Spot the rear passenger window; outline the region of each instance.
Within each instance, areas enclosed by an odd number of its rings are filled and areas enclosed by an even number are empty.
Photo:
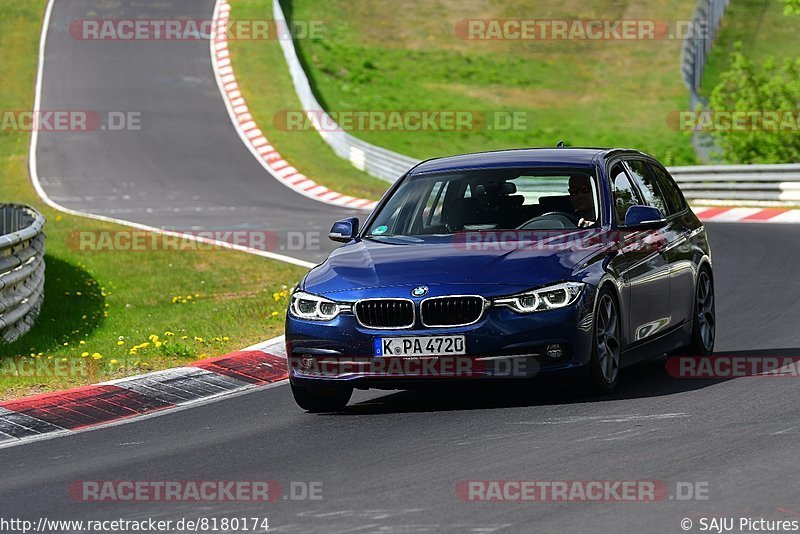
[[[683,197],[677,185],[672,178],[664,169],[657,165],[650,163],[649,167],[653,172],[666,200],[670,215],[683,211],[686,207]]]
[[[647,205],[658,208],[665,217],[669,212],[664,196],[656,181],[655,177],[646,162],[639,160],[627,160],[627,164],[632,172],[631,178],[636,184],[643,195]]]
[[[621,164],[617,164],[612,168],[611,175],[613,188],[614,202],[618,223],[623,226],[625,222],[625,217],[629,208],[634,205],[641,205],[642,203],[638,194],[631,183]]]

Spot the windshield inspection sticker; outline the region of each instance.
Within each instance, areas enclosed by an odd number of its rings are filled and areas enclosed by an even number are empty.
[[[381,225],[373,230],[373,235],[381,235],[385,233],[388,229],[388,227],[384,225]]]

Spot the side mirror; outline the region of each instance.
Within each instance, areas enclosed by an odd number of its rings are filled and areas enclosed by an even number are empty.
[[[625,225],[630,228],[645,229],[651,229],[660,228],[666,225],[666,220],[660,210],[654,207],[639,205],[633,205],[627,210],[625,218]]]
[[[334,223],[329,234],[329,239],[336,242],[346,243],[353,239],[357,236],[359,224],[359,219],[355,217],[343,219]]]

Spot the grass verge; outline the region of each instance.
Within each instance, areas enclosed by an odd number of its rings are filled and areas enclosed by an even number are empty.
[[[213,249],[170,251],[114,252],[86,252],[73,245],[75,232],[125,232],[125,227],[62,214],[43,205],[29,182],[27,163],[30,134],[0,130],[0,202],[21,202],[35,206],[47,217],[46,296],[41,316],[33,330],[14,344],[0,345],[0,399],[65,388],[188,363],[200,358],[224,354],[282,333],[288,286],[299,280],[305,270],[299,267],[228,250]],[[5,2],[0,6],[0,85],[0,110],[23,110],[32,108],[41,21],[47,1],[31,0],[17,3]]]
[[[796,15],[783,15],[784,4],[775,0],[742,0],[731,3],[726,12],[720,32],[710,54],[702,82],[701,93],[707,97],[720,80],[722,73],[730,68],[734,43],[739,42],[743,44],[742,52],[759,67],[769,58],[775,58],[779,65],[784,58],[795,58],[800,56],[800,42],[797,35],[800,17]]]
[[[669,112],[686,109],[689,99],[679,73],[681,40],[543,40],[535,41],[467,40],[456,36],[456,24],[462,19],[513,19],[604,20],[643,19],[669,21],[690,18],[694,7],[693,0],[658,0],[651,2],[605,0],[588,4],[580,0],[567,0],[558,4],[515,0],[503,3],[409,0],[399,10],[396,4],[379,0],[283,0],[287,16],[296,21],[323,21],[324,37],[296,41],[319,99],[328,110],[461,110],[525,112],[528,128],[492,131],[479,128],[464,132],[413,131],[358,131],[352,133],[372,143],[419,158],[510,147],[553,146],[561,139],[574,146],[629,146],[648,151],[669,164],[692,164],[696,161],[689,137],[668,125]],[[269,0],[237,0],[232,7],[237,18],[268,13]],[[253,76],[250,65],[239,63],[239,78],[245,80]],[[276,44],[260,42],[249,45],[269,55]],[[272,74],[279,79],[289,81],[282,66]]]

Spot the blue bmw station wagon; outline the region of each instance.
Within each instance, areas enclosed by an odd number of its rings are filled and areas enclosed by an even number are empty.
[[[714,346],[715,320],[712,262],[706,232],[667,170],[650,155],[627,149],[554,148],[498,151],[435,159],[419,163],[395,183],[362,225],[356,217],[335,222],[329,238],[344,244],[305,276],[293,293],[286,319],[286,342],[292,391],[299,406],[311,412],[338,411],[346,406],[354,388],[404,389],[439,381],[531,379],[573,374],[588,392],[609,393],[617,386],[620,369],[643,360],[679,351],[686,355],[711,355]]]

